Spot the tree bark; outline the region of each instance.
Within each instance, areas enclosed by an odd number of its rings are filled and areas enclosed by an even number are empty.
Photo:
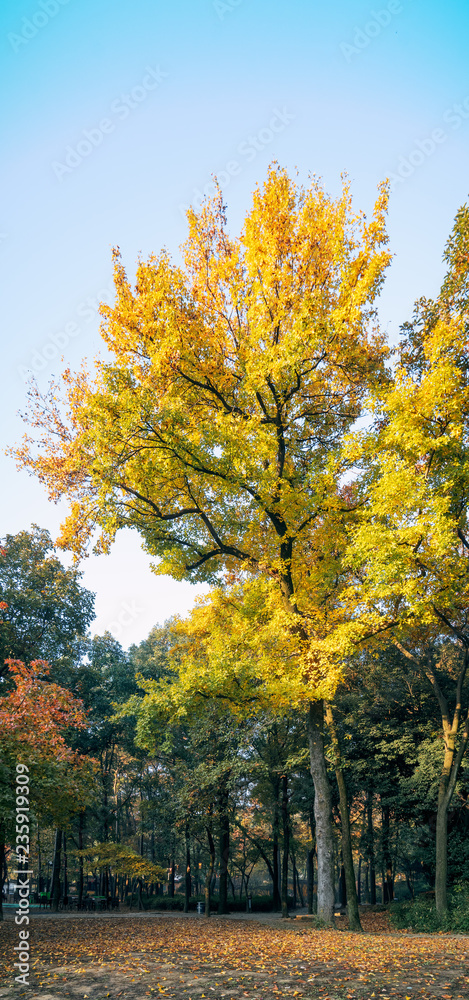
[[[454,741],[447,736],[446,740],[445,755],[442,772],[440,776],[436,825],[436,859],[435,882],[435,903],[437,912],[441,917],[448,911],[447,878],[447,844],[448,840],[447,829],[447,821],[449,801],[448,792],[449,777],[453,763],[454,749]]]
[[[315,791],[314,807],[317,851],[317,916],[328,924],[332,924],[334,903],[334,864],[332,822],[331,795],[325,760],[323,736],[323,715],[324,709],[322,700],[310,703],[308,717],[308,730],[311,772]]]
[[[84,883],[84,867],[83,856],[80,854],[79,861],[78,892],[78,906],[81,907],[83,901]],[[80,812],[78,819],[78,845],[79,851],[83,851],[84,812]]]
[[[311,807],[309,821],[310,819],[311,841],[311,848],[308,852],[307,859],[307,899],[308,913],[313,915],[314,909],[314,856],[316,848],[315,826],[314,815],[314,802]]]
[[[219,832],[219,853],[220,865],[219,888],[219,903],[218,910],[219,914],[225,914],[229,913],[228,902],[228,871],[230,840],[230,830],[228,810],[228,794],[224,788],[220,797]]]
[[[339,885],[339,901],[341,909],[347,907],[347,890],[346,885],[345,870],[343,862],[340,864]]]
[[[272,828],[273,846],[272,864],[273,872],[273,908],[276,912],[281,909],[281,895],[279,889],[280,884],[279,847],[279,807],[278,803],[279,795],[279,781],[273,782],[274,796],[274,811]]]
[[[282,918],[289,918],[288,907],[288,871],[290,830],[289,829],[288,794],[288,779],[287,775],[282,775],[282,821],[283,843],[282,876],[282,885],[281,900]]]
[[[456,738],[459,725],[459,718],[454,718],[451,726],[443,716],[443,726],[445,745],[445,752],[439,784],[436,829],[436,864],[435,887],[435,901],[437,913],[442,916],[448,911],[447,879],[448,833],[447,834],[448,811],[454,791],[460,766],[469,738],[469,716],[464,728],[458,752],[456,754]]]
[[[314,890],[314,855],[315,851],[313,847],[308,851],[307,860],[307,904],[308,914],[313,914]]]
[[[40,830],[39,823],[36,823],[36,833],[37,851],[38,863],[37,888],[38,894],[42,892],[42,855],[40,837]]]
[[[367,829],[367,852],[369,871],[369,900],[372,906],[376,904],[376,875],[375,860],[374,841],[373,818],[372,812],[373,804],[373,793],[368,789],[366,803]]]
[[[64,903],[68,898],[68,863],[67,844],[66,835],[64,831],[63,836],[63,891]]]
[[[293,853],[292,855],[294,884],[296,888],[300,902],[300,906],[303,908],[305,904],[304,901],[303,890],[300,882],[300,878],[296,863],[295,855]],[[296,892],[295,895],[296,898]]]
[[[168,886],[168,895],[172,898],[174,897],[175,887],[175,858],[174,835],[172,841],[172,851],[170,861],[170,874]]]
[[[210,904],[211,886],[215,863],[215,846],[212,833],[212,819],[211,815],[212,811],[210,807],[209,816],[209,821],[206,827],[209,849],[209,853],[210,861],[206,871],[204,895],[205,897],[205,917],[210,918]]]
[[[383,903],[388,903],[392,901],[394,897],[393,868],[390,846],[390,809],[388,805],[382,803],[382,850],[384,865],[383,890]]]
[[[330,704],[326,704],[326,719],[332,740],[335,762],[335,772],[339,795],[339,803],[341,823],[342,858],[343,862],[349,930],[353,931],[362,932],[362,927],[359,914],[353,860],[349,812],[347,790],[342,765],[340,747]]]
[[[191,870],[191,862],[190,845],[188,828],[186,826],[185,835],[186,857],[185,888],[184,912],[189,912],[189,907],[192,889]]]
[[[54,912],[58,911],[61,887],[60,881],[61,861],[62,831],[57,827],[55,837],[54,856],[53,863],[50,896],[52,904],[52,908]]]

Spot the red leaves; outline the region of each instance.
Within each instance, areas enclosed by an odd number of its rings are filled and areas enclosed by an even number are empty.
[[[23,757],[27,756],[28,746],[36,756],[71,762],[77,757],[66,744],[62,731],[69,727],[84,728],[87,724],[82,702],[74,698],[70,692],[56,684],[50,683],[45,679],[49,673],[48,663],[41,660],[33,661],[29,668],[21,661],[10,659],[6,661],[16,688],[0,699],[0,742],[4,751],[13,755],[21,747]]]

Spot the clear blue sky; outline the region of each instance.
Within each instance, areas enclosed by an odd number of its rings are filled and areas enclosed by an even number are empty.
[[[336,193],[344,170],[350,175],[356,207],[370,210],[380,179],[395,175],[388,223],[394,260],[380,304],[380,321],[394,340],[416,297],[436,293],[443,271],[441,255],[456,209],[468,198],[469,182],[469,5],[461,0],[393,0],[387,3],[340,0],[327,5],[311,0],[179,0],[164,4],[156,0],[3,0],[0,24],[1,73],[4,93],[3,128],[10,154],[2,161],[0,232],[3,344],[2,445],[12,444],[24,431],[17,411],[25,406],[27,368],[36,367],[41,386],[62,369],[61,356],[72,367],[99,349],[97,299],[110,294],[111,247],[118,244],[131,274],[137,258],[166,246],[175,256],[185,235],[184,209],[217,173],[222,181],[233,231],[239,228],[255,183],[262,181],[273,158],[306,180],[309,172],[322,176],[327,190]],[[145,637],[152,625],[191,607],[196,588],[154,577],[134,535],[122,536],[111,556],[86,561],[84,583],[98,593],[96,630],[112,629],[124,646]],[[56,534],[61,510],[49,504],[39,486],[2,456],[2,535],[38,524]]]

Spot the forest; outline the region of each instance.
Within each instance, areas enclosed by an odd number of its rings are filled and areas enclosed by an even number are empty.
[[[29,432],[12,453],[46,488],[51,500],[66,499],[69,511],[56,544],[38,525],[2,539],[0,553],[0,798],[0,861],[7,900],[20,832],[15,794],[17,764],[29,773],[33,885],[37,901],[58,908],[96,906],[216,911],[275,910],[286,919],[301,906],[324,928],[346,910],[349,930],[361,932],[363,908],[387,907],[404,926],[468,930],[469,862],[468,680],[469,634],[469,376],[468,343],[469,207],[459,208],[444,251],[446,274],[436,299],[419,298],[395,348],[379,329],[376,301],[391,259],[385,225],[388,187],[381,185],[371,219],[353,210],[348,182],[334,201],[315,179],[303,190],[275,163],[254,198],[240,237],[231,237],[221,193],[189,213],[183,267],[162,252],[139,264],[134,288],[115,250],[115,304],[101,306],[105,356],[90,372],[69,370],[44,394],[33,384],[30,390]],[[106,554],[120,529],[136,530],[156,572],[211,585],[189,615],[156,625],[143,642],[124,650],[111,634],[92,635],[93,595],[82,587],[79,562],[89,546]],[[70,569],[61,564],[58,549],[71,550],[76,561]]]

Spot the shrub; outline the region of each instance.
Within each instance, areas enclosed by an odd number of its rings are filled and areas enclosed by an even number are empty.
[[[146,909],[174,911],[184,911],[184,897],[177,895],[173,897],[166,895],[162,896],[154,896],[143,901]]]
[[[158,895],[150,897],[143,896],[142,902],[145,910],[184,911],[184,896],[179,893],[173,897],[166,895]],[[266,895],[252,896],[252,912],[271,912],[273,908],[271,897]],[[228,900],[228,910],[233,913],[246,912],[246,898],[240,900]],[[204,895],[192,896],[188,907],[192,911],[196,910],[197,902],[204,902]],[[216,913],[218,909],[218,898],[212,898],[210,904],[211,911]],[[138,906],[138,895],[134,892],[132,904],[133,908]],[[131,898],[129,893],[125,898],[124,902],[126,906],[130,906]],[[288,900],[289,908],[293,910],[293,896]]]
[[[449,897],[449,912],[442,918],[436,912],[434,900],[425,893],[415,899],[416,901],[393,904],[390,910],[390,922],[396,929],[409,929],[420,932],[431,932],[448,931],[463,933],[469,933],[469,883],[461,882],[454,885]]]

